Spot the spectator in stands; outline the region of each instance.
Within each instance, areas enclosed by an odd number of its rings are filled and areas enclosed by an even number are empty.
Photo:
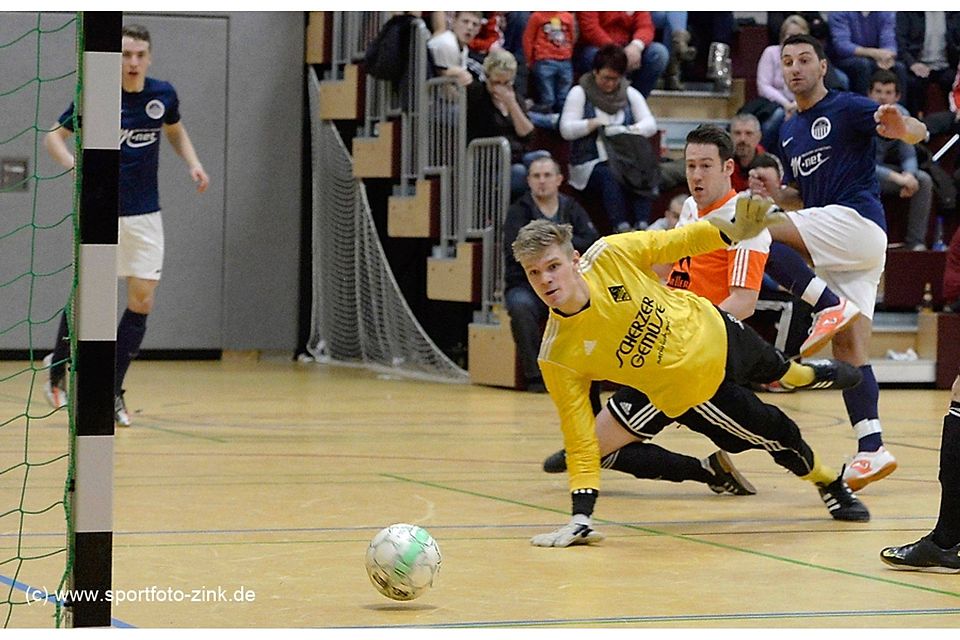
[[[684,87],[681,81],[681,64],[691,62],[696,58],[697,49],[690,45],[691,35],[687,28],[688,15],[686,11],[660,11],[651,13],[652,18],[655,29],[660,29],[662,41],[670,53],[669,63],[664,74],[664,89],[674,91],[681,91]]]
[[[876,171],[882,195],[897,195],[910,201],[905,242],[908,249],[919,251],[926,250],[925,242],[933,194],[933,185],[931,175],[919,168],[915,146],[902,141],[878,137],[876,148]],[[909,115],[906,108],[896,103],[901,99],[897,75],[887,70],[879,70],[872,76],[869,97],[881,104],[896,104],[904,116]]]
[[[848,76],[850,91],[864,95],[869,91],[872,74],[878,69],[888,69],[897,74],[901,86],[906,86],[906,69],[902,62],[897,60],[897,45],[895,31],[895,12],[831,11],[828,16],[831,38],[830,59]]]
[[[488,54],[484,61],[485,80],[467,86],[467,139],[503,136],[509,141],[511,150],[511,200],[517,199],[526,189],[527,166],[534,158],[550,154],[546,151],[529,151],[528,146],[532,139],[534,125],[527,116],[525,109],[516,96],[513,86],[517,65],[514,56],[504,49],[495,49]]]
[[[531,11],[512,11],[505,13],[505,24],[503,28],[504,38],[503,47],[514,55],[517,61],[518,69],[514,84],[514,88],[518,98],[523,101],[527,98],[528,86],[528,64],[523,49],[523,36]]]
[[[674,196],[670,201],[662,216],[648,226],[648,230],[668,230],[674,228],[677,224],[684,203],[690,194],[685,192]]]
[[[772,157],[765,149],[761,142],[761,127],[759,121],[754,115],[747,113],[734,115],[730,122],[730,134],[734,144],[734,171],[731,177],[731,182],[734,190],[740,192],[749,188],[749,174],[750,170],[760,165],[759,160],[764,157]]]
[[[524,55],[532,75],[537,103],[532,110],[544,113],[559,113],[573,82],[572,56],[576,37],[576,24],[572,13],[563,11],[538,11],[532,13],[527,23],[523,38],[523,47]]]
[[[780,48],[786,38],[794,34],[810,33],[808,22],[800,15],[790,15],[782,22],[778,43],[765,48],[758,63],[757,72],[757,86],[759,107],[749,112],[756,114],[761,123],[763,146],[774,149],[778,141],[780,125],[798,111],[794,95],[786,86],[780,66]]]
[[[490,51],[503,46],[504,42],[503,25],[505,19],[502,12],[483,12],[477,33],[468,44],[469,54],[475,60],[482,62]]]
[[[897,11],[896,16],[896,38],[898,57],[907,69],[906,80],[906,107],[915,115],[927,112],[927,87],[932,82],[939,86],[945,95],[949,94],[957,66],[960,61],[960,11]]]
[[[576,16],[580,32],[574,57],[574,69],[578,75],[594,69],[593,60],[599,48],[613,44],[622,47],[628,60],[626,72],[633,87],[639,91],[644,98],[648,97],[666,68],[669,58],[669,52],[663,44],[654,41],[654,26],[649,12],[630,12],[609,11],[605,12],[577,12]]]
[[[611,230],[620,233],[634,228],[645,228],[651,208],[652,198],[643,197],[619,182],[611,169],[604,140],[610,135],[637,135],[649,137],[657,131],[656,122],[641,93],[629,84],[624,77],[628,66],[628,56],[620,46],[612,44],[599,49],[593,59],[593,71],[583,74],[569,93],[561,115],[559,127],[563,138],[571,141],[570,154],[570,183],[573,187],[602,202],[609,219]]]
[[[465,11],[457,11],[454,16],[452,28],[440,32],[429,39],[427,45],[436,74],[440,76],[455,77],[459,86],[469,86],[476,79],[483,79],[482,67],[469,57],[467,45],[476,35],[480,27],[482,16],[479,12]],[[433,25],[435,30],[439,25],[436,18]]]
[[[516,240],[519,230],[530,221],[543,218],[562,224],[571,224],[573,228],[573,247],[583,254],[599,236],[587,213],[576,200],[558,192],[563,179],[560,165],[550,156],[531,161],[527,178],[529,191],[510,206],[504,223],[502,245],[505,263],[504,282],[504,298],[510,318],[511,329],[528,392],[546,393],[537,361],[540,345],[542,327],[548,318],[548,309],[532,289],[521,266],[513,256],[511,245]]]

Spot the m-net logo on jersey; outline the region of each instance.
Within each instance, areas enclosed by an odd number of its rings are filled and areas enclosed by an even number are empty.
[[[136,129],[132,130],[122,130],[120,141],[121,146],[126,143],[129,148],[138,148],[150,146],[159,140],[159,129]]]
[[[145,108],[146,114],[151,118],[156,120],[162,118],[165,113],[165,107],[162,101],[158,99],[153,99],[148,102]]]
[[[831,146],[824,146],[809,151],[803,154],[791,158],[791,168],[794,175],[806,177],[810,175],[830,159]]]

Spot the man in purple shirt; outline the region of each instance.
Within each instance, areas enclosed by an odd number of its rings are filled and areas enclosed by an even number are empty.
[[[868,93],[870,78],[877,69],[888,69],[897,74],[901,86],[906,86],[906,69],[902,62],[897,61],[896,24],[896,12],[875,12],[839,11],[829,13],[828,19],[831,40],[830,57],[837,67],[849,77],[850,91],[864,95]]]

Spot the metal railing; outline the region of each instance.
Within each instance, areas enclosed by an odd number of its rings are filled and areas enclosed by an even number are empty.
[[[471,142],[469,155],[466,136],[466,91],[453,77],[428,78],[428,58],[427,43],[430,33],[423,20],[413,21],[407,81],[397,89],[391,82],[367,76],[362,136],[376,136],[378,124],[392,118],[399,120],[401,131],[400,183],[395,193],[412,196],[418,178],[437,177],[440,184],[440,220],[439,243],[433,253],[435,257],[454,257],[457,242],[478,239],[482,241],[482,322],[495,322],[491,307],[502,303],[504,265],[501,244],[503,222],[509,203],[510,169],[510,148],[505,138],[487,138]],[[327,79],[341,79],[343,66],[362,58],[368,45],[390,17],[390,12],[334,12],[332,67]]]
[[[440,77],[428,79],[424,82],[418,126],[418,158],[422,165],[423,175],[439,175],[441,179],[441,194],[446,190],[449,196],[448,202],[441,201],[439,246],[435,252],[438,257],[448,257],[454,255],[456,242],[462,239],[464,229],[460,211],[461,201],[460,197],[461,179],[466,151],[466,89],[458,85],[455,78]]]
[[[344,66],[362,59],[370,42],[375,38],[383,24],[389,19],[391,12],[387,11],[379,12],[361,11],[334,11],[333,16],[332,43],[331,52],[331,68],[325,73],[325,80],[343,80]]]
[[[427,42],[432,34],[421,19],[414,23],[413,29],[415,34],[411,41],[410,65],[411,73],[407,91],[408,102],[403,107],[401,115],[401,147],[400,188],[403,194],[409,194],[415,186],[416,180],[424,175],[423,171],[426,165],[426,159],[421,153],[421,148],[418,142],[421,131],[421,121],[424,116],[425,88],[428,72],[428,59]]]
[[[487,323],[496,322],[492,306],[503,303],[504,274],[505,266],[502,244],[503,226],[510,200],[511,148],[505,136],[474,139],[467,147],[461,206],[462,218],[461,240],[479,238],[482,242],[481,303],[477,321]]]

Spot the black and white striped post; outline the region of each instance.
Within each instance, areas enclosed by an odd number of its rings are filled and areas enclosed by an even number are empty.
[[[116,257],[119,195],[122,12],[82,12],[82,31],[84,35],[82,96],[76,112],[81,115],[79,132],[82,144],[77,303],[76,307],[77,345],[74,367],[76,403],[75,475],[72,490],[73,554],[72,589],[98,593],[96,600],[76,598],[68,607],[69,624],[74,627],[111,626],[111,604],[104,595],[112,586],[113,457],[117,287]]]

